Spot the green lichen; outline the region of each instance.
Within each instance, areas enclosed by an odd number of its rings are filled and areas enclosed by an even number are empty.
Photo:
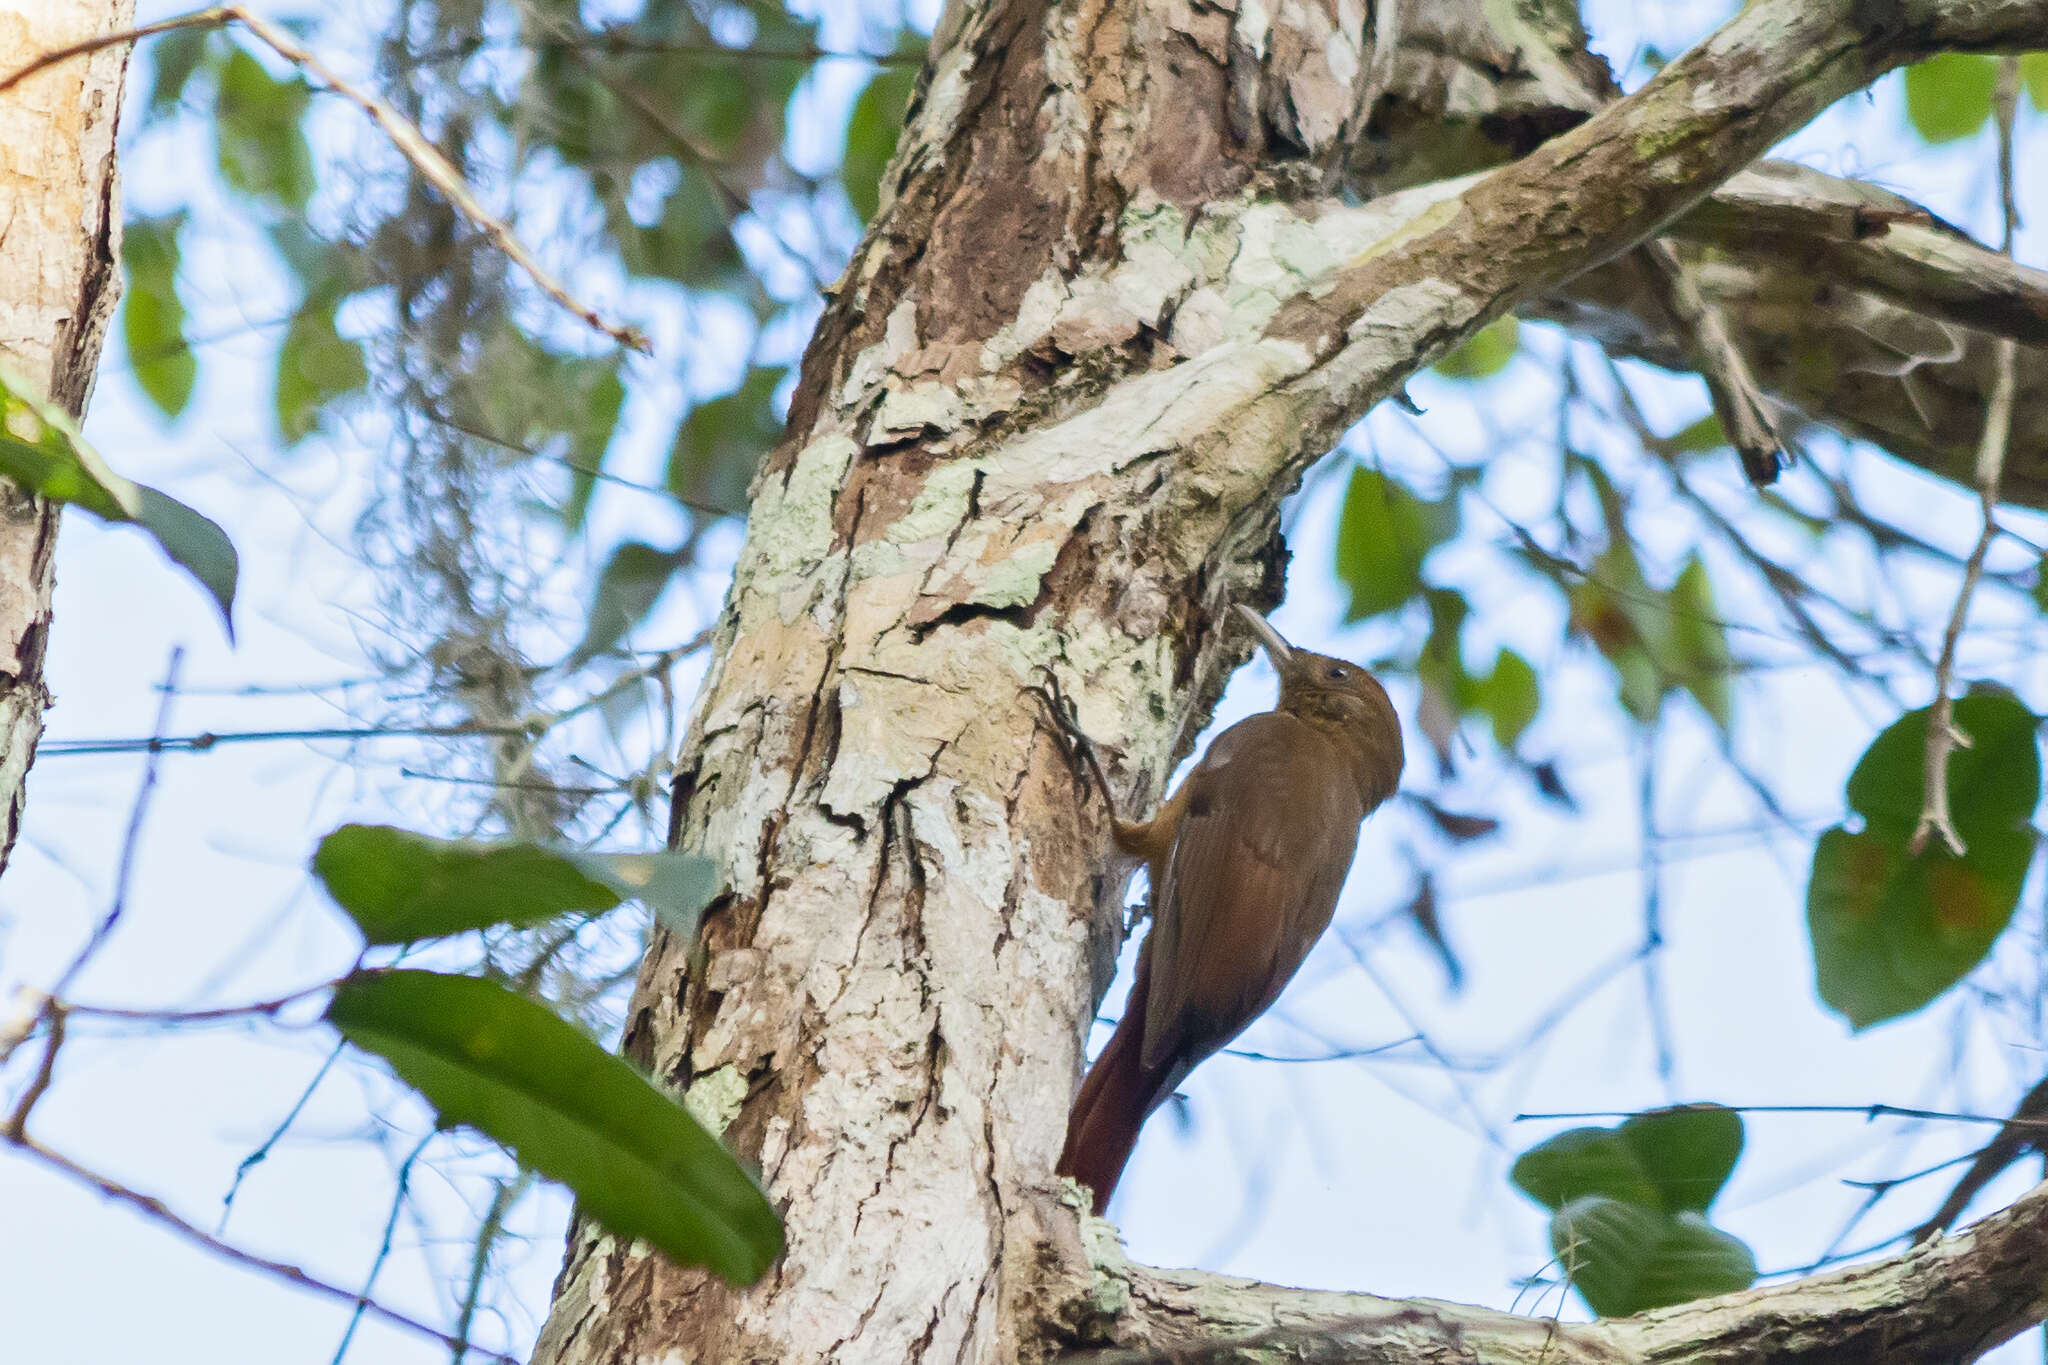
[[[722,1137],[726,1129],[737,1116],[747,1092],[747,1080],[736,1067],[729,1065],[697,1078],[689,1087],[683,1101],[685,1109],[715,1137]]]

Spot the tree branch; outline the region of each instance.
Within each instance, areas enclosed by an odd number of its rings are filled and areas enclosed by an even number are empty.
[[[2048,1288],[2039,1269],[2048,1259],[2048,1183],[2003,1210],[1958,1235],[1931,1241],[1898,1256],[1814,1277],[1734,1293],[1622,1319],[1572,1324],[1447,1303],[1294,1289],[1190,1271],[1158,1271],[1129,1264],[1104,1220],[1085,1218],[1078,1238],[1056,1248],[1063,1266],[1075,1272],[1049,1300],[1056,1333],[1069,1349],[1116,1348],[1088,1358],[1110,1364],[1264,1361],[1280,1357],[1304,1365],[1447,1358],[1482,1365],[1737,1365],[1868,1360],[1894,1365],[1944,1365],[1974,1358],[2048,1315]]]

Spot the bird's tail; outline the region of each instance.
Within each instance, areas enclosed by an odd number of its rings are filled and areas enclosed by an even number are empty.
[[[1179,1068],[1177,1060],[1168,1058],[1148,1069],[1143,1063],[1143,1030],[1149,992],[1146,965],[1142,957],[1133,987],[1116,1031],[1084,1078],[1071,1112],[1063,1150],[1055,1174],[1069,1176],[1093,1190],[1093,1211],[1101,1216],[1131,1155],[1146,1117],[1163,1101]]]

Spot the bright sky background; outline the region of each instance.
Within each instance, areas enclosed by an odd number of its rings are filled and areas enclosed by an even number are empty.
[[[1538,1043],[1493,1071],[1443,1071],[1410,1048],[1366,1061],[1287,1065],[1224,1056],[1199,1069],[1149,1129],[1114,1210],[1135,1258],[1313,1285],[1558,1312],[1559,1292],[1516,1294],[1549,1257],[1542,1213],[1507,1185],[1507,1163],[1561,1124],[1513,1123],[1518,1111],[1636,1109],[1666,1102],[1905,1104],[2002,1113],[2043,1062],[1962,995],[1858,1038],[1814,1000],[1802,907],[1811,831],[1838,818],[1846,771],[1886,716],[1817,670],[1782,670],[1739,685],[1740,748],[1812,829],[1762,838],[1753,801],[1718,765],[1696,711],[1670,726],[1658,763],[1666,985],[1679,1052],[1672,1091],[1655,1077],[1640,968],[1616,973]],[[352,724],[376,708],[370,691],[239,695],[231,689],[368,679],[385,638],[375,584],[348,548],[379,438],[374,426],[271,456],[270,361],[289,294],[212,180],[205,140],[160,132],[123,145],[130,203],[151,212],[196,193],[209,231],[182,274],[205,350],[194,410],[166,434],[110,343],[87,431],[120,469],[201,507],[231,531],[244,558],[239,645],[230,649],[202,597],[139,536],[69,515],[59,549],[50,739],[148,735],[170,651],[186,650],[172,732]],[[1545,672],[1545,708],[1526,750],[1560,758],[1583,813],[1564,820],[1480,762],[1446,803],[1504,816],[1507,836],[1447,862],[1438,894],[1468,977],[1459,996],[1408,926],[1379,923],[1405,903],[1409,874],[1390,859],[1397,809],[1370,823],[1334,932],[1242,1048],[1293,1056],[1402,1038],[1420,1021],[1446,1053],[1465,1059],[1507,1050],[1593,972],[1640,940],[1644,890],[1633,743],[1616,721],[1606,667],[1580,653],[1555,657],[1555,595],[1485,573],[1489,560],[1458,547],[1431,563],[1476,602],[1475,658],[1501,628]],[[434,762],[415,742],[251,745],[164,759],[121,931],[74,992],[81,1000],[138,1005],[249,1001],[324,979],[347,966],[355,942],[303,873],[313,839],[345,818],[420,820],[446,793],[398,770]],[[64,1365],[134,1360],[316,1362],[332,1357],[347,1311],[191,1249],[134,1215],[12,1156],[0,1158],[0,1326],[13,1358]],[[70,1047],[34,1122],[42,1140],[211,1224],[235,1169],[328,1055],[324,1030],[229,1028]],[[370,1069],[344,1064],[241,1192],[227,1237],[353,1286],[381,1240],[396,1165],[427,1127]],[[31,776],[26,835],[0,891],[0,990],[49,980],[105,906],[142,761],[49,754]],[[1982,1134],[1841,1116],[1759,1116],[1715,1220],[1749,1241],[1766,1271],[1812,1261],[1861,1199],[1839,1179],[1894,1176],[1973,1147]],[[1421,420],[1380,410],[1348,446],[1429,484],[1438,466],[1415,430],[1459,456],[1485,448],[1475,411],[1512,436],[1484,486],[1499,506],[1532,505],[1548,486],[1554,394],[1545,368],[1526,359],[1480,389],[1420,378]],[[1989,137],[1933,151],[1909,135],[1896,76],[1828,114],[1786,149],[1819,169],[1875,177],[1992,239]],[[491,1162],[456,1158],[415,1174],[426,1218],[400,1223],[377,1296],[438,1322],[466,1247],[456,1240]],[[1337,631],[1342,603],[1328,575],[1338,480],[1320,480],[1296,503],[1284,633],[1311,646],[1364,659],[1391,647],[1401,623]],[[522,1210],[531,1243],[501,1250],[526,1314],[478,1323],[479,1340],[526,1350],[558,1264],[565,1199],[551,1192]],[[1859,492],[1901,521],[1960,549],[1975,531],[1970,500],[1866,453],[1854,460]],[[1697,6],[1589,4],[1600,49],[1621,64],[1646,40],[1673,53],[1704,28]],[[733,378],[716,353],[682,354],[672,317],[659,313],[648,394],[717,392]],[[594,515],[599,545],[679,524],[655,499],[607,488]],[[684,640],[716,609],[723,580],[672,591],[642,644]],[[1882,1206],[1849,1247],[1913,1224],[1946,1189],[1936,1176]],[[432,1344],[365,1323],[353,1358],[398,1363],[446,1358]],[[616,473],[659,481],[652,407],[618,448]],[[1233,682],[1217,725],[1271,704],[1273,677],[1260,663]],[[850,64],[818,93],[816,146],[830,144],[859,76]],[[349,108],[319,102],[322,150],[359,149],[371,135]],[[1652,420],[1670,431],[1702,410],[1696,384],[1658,383]],[[2032,886],[2002,953],[2039,951],[2040,895]],[[403,1133],[365,1130],[366,1100],[411,1120]],[[1992,1209],[2030,1183],[2031,1169],[2010,1173],[1974,1210]],[[2032,665],[2009,678],[2041,710],[2048,694]],[[2023,186],[2033,220],[2048,224],[2048,184]],[[1716,579],[1731,614],[1761,617],[1721,574]],[[1943,602],[1953,586],[1934,577],[1901,590]],[[1723,491],[1739,478],[1731,456],[1703,480]],[[2040,265],[2047,236],[2023,234],[2020,256]],[[1391,996],[1357,968],[1345,940],[1359,945]],[[2038,1333],[1995,1359],[2040,1359]],[[1562,338],[1525,329],[1530,348],[1553,355]],[[730,563],[731,536],[712,540],[707,563]],[[615,299],[619,282],[596,276],[576,284]],[[1411,732],[1411,777],[1432,762]],[[627,824],[621,847],[659,838]],[[178,9],[145,2],[138,22]],[[2038,516],[2012,522],[2041,541]],[[2048,134],[2029,112],[2021,136]]]

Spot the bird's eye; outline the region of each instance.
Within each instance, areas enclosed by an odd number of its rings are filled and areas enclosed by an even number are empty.
[[[1328,677],[1333,680],[1341,680],[1346,676],[1347,670],[1342,664],[1332,664],[1328,671]]]

